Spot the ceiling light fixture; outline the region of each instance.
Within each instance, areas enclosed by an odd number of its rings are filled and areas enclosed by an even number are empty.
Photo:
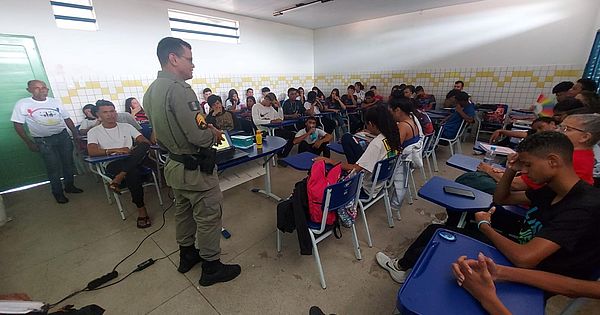
[[[305,7],[319,3],[324,3],[334,1],[332,0],[315,0],[310,2],[294,4],[294,6],[276,11],[273,12],[273,16],[280,16],[284,14],[285,12],[289,12],[300,8]]]

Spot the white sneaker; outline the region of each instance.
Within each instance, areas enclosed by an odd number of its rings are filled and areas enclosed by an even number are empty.
[[[378,263],[381,267],[385,269],[389,272],[392,279],[398,283],[403,284],[406,278],[410,271],[403,271],[398,269],[397,265],[398,259],[392,259],[386,255],[382,252],[378,252],[376,255],[376,259]]]

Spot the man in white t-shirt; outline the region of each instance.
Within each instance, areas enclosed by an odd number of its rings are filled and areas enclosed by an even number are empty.
[[[32,152],[40,152],[45,164],[53,195],[58,203],[65,203],[69,201],[63,193],[80,193],[84,191],[74,186],[73,143],[66,129],[68,127],[72,132],[75,142],[79,142],[79,134],[69,115],[60,102],[53,98],[48,97],[48,89],[45,83],[39,80],[30,80],[28,84],[27,91],[33,96],[19,100],[14,107],[11,120],[17,133]],[[24,125],[28,127],[31,138],[26,133]],[[62,175],[64,179],[64,190],[60,179]]]
[[[151,226],[151,222],[144,203],[143,184],[139,168],[145,158],[150,147],[150,142],[137,130],[129,124],[121,123],[117,123],[117,113],[112,102],[105,100],[100,100],[96,102],[95,111],[95,115],[102,123],[88,131],[88,143],[87,148],[90,156],[105,156],[127,154],[128,157],[116,160],[108,164],[105,171],[110,175],[114,176],[108,188],[120,194],[120,188],[121,184],[125,179],[127,187],[131,191],[132,200],[138,209],[137,228],[146,228]],[[133,146],[135,140],[136,146]]]
[[[305,122],[305,127],[296,133],[295,139],[293,141],[294,145],[299,144],[298,153],[306,152],[307,151],[319,155],[323,154],[324,157],[330,157],[330,151],[327,145],[333,138],[331,134],[326,133],[324,130],[316,128],[317,120],[314,116],[309,116]]]

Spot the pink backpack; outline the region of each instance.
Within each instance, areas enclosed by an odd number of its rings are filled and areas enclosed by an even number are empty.
[[[308,178],[307,186],[308,200],[310,220],[315,223],[321,223],[323,214],[322,205],[325,189],[329,185],[337,183],[339,180],[342,172],[341,163],[326,172],[325,163],[322,159],[312,164],[312,166]],[[334,223],[336,219],[336,211],[332,211],[327,214],[326,224],[330,225]]]

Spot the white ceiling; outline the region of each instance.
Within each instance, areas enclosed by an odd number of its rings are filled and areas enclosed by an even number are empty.
[[[169,0],[173,2],[180,3],[266,20],[312,29],[321,28],[351,23],[360,21],[442,7],[465,3],[481,1],[483,0],[336,0],[329,2],[316,4],[285,13],[280,16],[274,17],[272,12],[293,6],[298,3],[311,1],[309,0]]]

